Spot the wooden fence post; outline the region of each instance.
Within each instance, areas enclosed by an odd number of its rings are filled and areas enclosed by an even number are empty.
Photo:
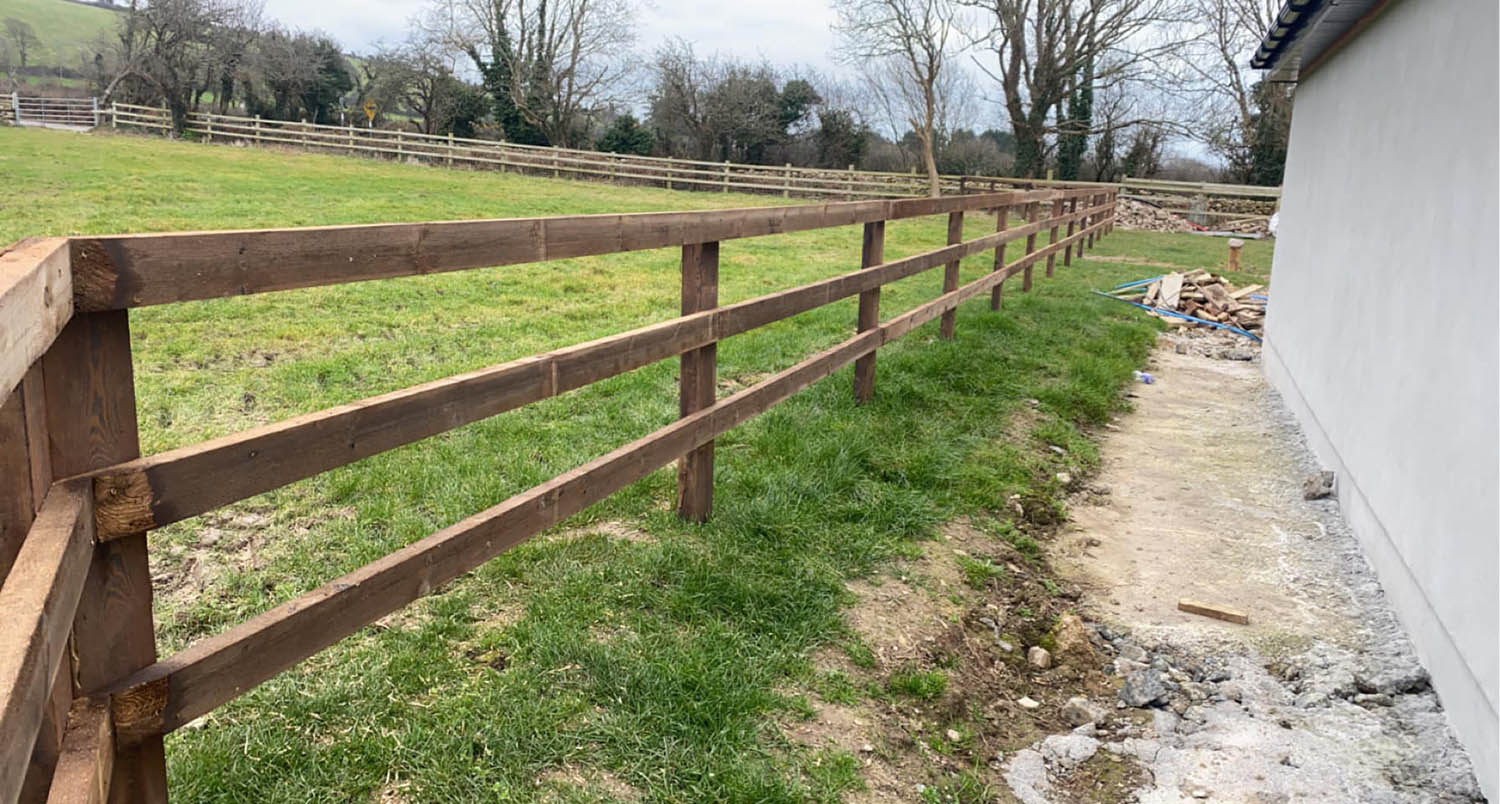
[[[14,122],[17,126],[21,126],[21,109],[19,101],[19,96],[18,92],[13,92],[11,98],[13,113],[13,118]]]
[[[1055,219],[1063,214],[1064,202],[1060,199],[1053,201],[1050,216]],[[1054,276],[1055,251],[1048,254],[1046,262],[1046,276],[1050,278]],[[1049,232],[1049,245],[1057,244],[1059,237],[1059,226],[1055,221]]]
[[[1071,241],[1063,252],[1064,266],[1071,266],[1072,261],[1073,247]],[[1067,204],[1067,210],[1070,215],[1077,212],[1078,202],[1076,195]],[[1067,226],[1066,235],[1070,239],[1073,235],[1076,228],[1076,219],[1070,219]]]
[[[206,125],[206,143],[212,143],[213,131],[213,117],[212,113],[207,113],[205,117]]]
[[[53,478],[46,427],[45,395],[41,367],[32,367],[0,407],[0,581],[8,574]],[[21,782],[19,802],[46,800],[48,782],[59,757],[68,707],[72,698],[72,663],[65,655],[58,668],[50,699],[45,704],[42,725],[36,737],[29,766]]]
[[[853,201],[855,198],[855,179],[854,174],[856,166],[852,164],[848,166],[847,191],[847,200]]]
[[[396,129],[396,149],[398,162],[403,161],[403,152],[404,134],[401,129]]]
[[[1091,225],[1097,221],[1098,217],[1097,207],[1099,203],[1099,194],[1091,194],[1088,198],[1088,202],[1091,210],[1093,210],[1087,220]],[[1094,246],[1095,233],[1091,231],[1086,237],[1087,243],[1087,248],[1092,249]]]
[[[447,137],[446,165],[451,168],[453,164],[454,148],[454,134],[450,131]]]
[[[789,197],[792,178],[792,167],[791,163],[785,163],[784,170],[784,176],[783,197]]]
[[[864,225],[861,264],[863,269],[882,264],[885,220],[869,222]],[[866,402],[873,398],[875,378],[875,351],[856,359],[854,366],[854,393],[857,402]],[[857,332],[863,332],[878,326],[880,291],[879,287],[859,294]]]
[[[719,241],[682,246],[681,279],[681,309],[684,316],[718,307]],[[678,483],[678,513],[682,519],[693,522],[705,522],[711,514],[713,502],[714,442],[710,441],[685,455],[679,462]],[[685,417],[714,404],[716,397],[716,342],[681,354],[680,373],[680,415]]]
[[[729,192],[730,161],[725,159],[723,169],[723,185],[722,192],[726,193]]]
[[[111,129],[118,129],[118,102],[112,102],[110,111],[111,123]]]
[[[1008,227],[1008,219],[1011,205],[1007,204],[1001,206],[997,212],[996,232],[1004,232]],[[995,251],[993,271],[997,272],[1003,270],[1005,266],[1006,243],[1002,242],[996,247]],[[1003,302],[1003,281],[992,289],[991,298],[991,311],[997,311],[1001,309]]]
[[[1085,213],[1078,223],[1080,231],[1087,228],[1089,220],[1088,210],[1089,206],[1088,198],[1086,196],[1079,199],[1083,206]],[[1084,238],[1080,237],[1076,244],[1077,257],[1080,259],[1084,256]]]
[[[947,245],[961,244],[963,238],[963,229],[964,213],[960,211],[949,212],[947,235]],[[960,261],[956,260],[945,265],[942,289],[944,294],[957,290],[959,281]],[[946,341],[955,338],[956,318],[956,309],[951,309],[943,313],[940,323],[940,337]]]
[[[128,318],[125,311],[75,314],[42,360],[46,398],[54,402],[46,407],[53,478],[61,478],[139,457],[139,449]],[[98,544],[74,620],[75,682],[80,691],[89,695],[156,661],[151,580],[145,532]],[[157,735],[129,748],[116,749],[110,800],[118,802],[166,802],[166,778],[162,738]]]
[[[1032,289],[1034,261],[1027,261],[1023,273],[1023,292],[1028,292]],[[1028,212],[1027,217],[1028,224],[1036,224],[1039,220],[1040,202],[1034,201],[1027,205]],[[1037,236],[1034,231],[1026,237],[1026,256],[1034,253]]]
[[[254,116],[253,140],[257,147],[260,143],[261,135],[261,116],[258,114]]]

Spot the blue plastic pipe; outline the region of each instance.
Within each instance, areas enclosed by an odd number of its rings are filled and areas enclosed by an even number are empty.
[[[1126,299],[1121,298],[1099,290],[1092,290],[1095,294],[1126,303],[1144,310],[1208,325],[1214,328],[1230,331],[1258,342],[1262,342],[1261,338],[1243,329],[1196,317],[1175,311],[1162,308],[1149,306]]]

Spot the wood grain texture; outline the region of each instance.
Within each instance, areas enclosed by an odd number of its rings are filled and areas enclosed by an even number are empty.
[[[962,242],[964,215],[962,210],[949,213],[947,233],[947,241],[950,245]],[[957,289],[959,281],[960,261],[956,260],[945,264],[942,289],[945,294]],[[956,310],[950,310],[942,316],[940,323],[940,338],[950,340],[954,338],[956,323]]]
[[[1026,254],[1031,256],[1036,250],[1036,240],[1035,227],[1039,219],[1040,207],[1039,202],[1031,202],[1027,208],[1027,217],[1032,230],[1026,237]],[[1022,288],[1023,292],[1030,292],[1033,284],[1033,270],[1034,260],[1029,260],[1024,263],[1023,284]]]
[[[9,395],[19,384],[22,378],[53,342],[72,315],[74,307],[74,290],[70,266],[68,240],[61,238],[46,238],[22,241],[9,249],[0,252],[0,400]]]
[[[127,678],[110,689],[117,739],[125,744],[156,737],[184,725],[418,597],[433,593],[442,585],[641,478],[854,361],[987,290],[1022,268],[1019,261],[813,356],[788,369],[636,441],[425,538],[308,593],[194,645]],[[1038,256],[1072,244],[1066,241],[1048,247]]]
[[[1052,224],[1049,230],[1049,244],[1056,244],[1059,239],[1059,225],[1057,221],[1065,214],[1064,201],[1060,199],[1053,202],[1051,213]],[[1046,259],[1045,275],[1050,278],[1054,276],[1056,254],[1052,253]]]
[[[719,242],[683,246],[681,265],[681,311],[684,316],[712,309],[718,305]],[[703,523],[711,515],[713,498],[714,444],[711,440],[684,455],[679,462],[678,485],[678,513],[683,520]],[[687,417],[713,404],[716,396],[717,372],[716,364],[717,342],[682,353],[680,361],[680,416]]]
[[[82,594],[93,550],[93,525],[92,498],[86,481],[54,485],[20,549],[15,566],[0,587],[0,612],[5,612],[5,621],[0,626],[0,734],[6,735],[0,742],[0,801],[15,801],[25,777],[37,736],[42,727],[58,668],[67,653],[68,636]]]
[[[1027,199],[1050,199],[1080,192],[1041,190],[922,199],[865,201],[704,211],[564,216],[558,217],[71,238],[70,249],[79,310],[98,311],[351,282],[703,243],[966,210],[978,210]]]
[[[75,701],[69,712],[66,731],[47,804],[103,804],[108,801],[115,754],[114,731],[107,698],[87,698]]]
[[[883,262],[885,220],[865,224],[863,231],[861,257],[861,265],[867,269]],[[861,356],[854,364],[854,397],[859,402],[867,402],[873,398],[875,383],[875,353],[871,353]],[[879,324],[880,289],[878,286],[859,294],[856,328],[857,332],[869,331]]]
[[[1063,251],[1063,263],[1065,267],[1071,266],[1072,260],[1072,249],[1068,248]],[[1071,219],[1068,221],[1065,238],[1070,238],[1074,234],[1077,222]],[[1074,198],[1067,201],[1069,213],[1076,213],[1078,206],[1078,199]]]
[[[75,314],[41,362],[46,393],[50,458],[55,476],[66,477],[134,459],[139,455],[128,317],[125,311]],[[134,533],[94,547],[89,574],[73,623],[76,650],[75,683],[83,693],[91,693],[156,661],[151,590],[145,533]],[[166,800],[164,751],[160,738],[152,738],[116,755],[111,784],[111,801],[128,802]]]

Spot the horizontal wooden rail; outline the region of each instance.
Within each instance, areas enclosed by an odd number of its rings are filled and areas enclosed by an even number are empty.
[[[1014,274],[1108,225],[1105,219],[916,308],[849,339],[767,379],[586,464],[453,525],[135,673],[112,688],[112,708],[118,740],[127,743],[169,732],[208,712],[415,599],[433,593],[444,584],[664,466],[870,352],[996,286]]]
[[[0,399],[7,397],[28,369],[49,347],[72,316],[74,301],[69,243],[65,238],[46,238],[22,241],[10,250],[0,252]]]
[[[990,249],[1060,223],[1078,220],[1094,210],[1082,210],[753,299],[670,320],[613,336],[332,408],[94,472],[100,538],[105,540],[163,526],[281,486],[434,435],[659,361]]]
[[[720,210],[513,219],[72,238],[72,260],[77,306],[83,311],[100,311],[377,279],[579,257],[785,233],[847,225],[1082,196],[1089,190],[1059,190]]]
[[[0,590],[0,610],[6,621],[0,632],[0,801],[14,801],[19,793],[60,663],[66,654],[69,635],[93,555],[94,519],[89,484],[73,481],[52,486]]]

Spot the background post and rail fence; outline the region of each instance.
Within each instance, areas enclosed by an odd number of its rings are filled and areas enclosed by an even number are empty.
[[[874,396],[877,349],[934,320],[951,339],[958,305],[986,295],[999,311],[1006,279],[1019,275],[1029,291],[1037,264],[1050,276],[1113,227],[1116,190],[1093,187],[724,210],[198,233],[32,239],[0,253],[0,609],[0,801],[162,801],[166,798],[163,737],[379,619],[674,461],[679,462],[678,513],[699,522],[713,512],[714,439],[852,362],[858,399]],[[659,248],[681,249],[681,317],[146,457],[139,454],[128,312],[130,308],[342,283]],[[676,356],[681,362],[679,420],[166,658],[156,656],[146,532],[371,456]],[[718,303],[718,269],[724,241],[841,226],[863,226],[861,269],[727,306]],[[723,340],[856,295],[860,303],[852,337],[734,394],[717,396],[715,347]],[[886,221],[947,214],[948,245],[893,261],[882,256]],[[913,309],[882,318],[880,288],[943,266],[940,296]],[[993,250],[993,269],[960,286],[959,260]],[[963,241],[963,216],[994,212],[995,232]],[[1025,252],[1007,262],[1006,245],[1024,240]]]
[[[394,159],[442,166],[507,171],[558,178],[573,178],[705,192],[739,192],[811,198],[853,200],[868,198],[923,197],[929,193],[926,177],[918,174],[749,164],[632,155],[528,145],[369,127],[325,125],[196,112],[187,114],[183,133],[210,142],[289,147]],[[1174,211],[1203,226],[1229,220],[1245,221],[1267,218],[1280,196],[1280,188],[1127,178],[1117,183],[1070,182],[986,176],[943,175],[940,182],[944,195],[1008,190],[1095,186]],[[70,120],[97,120],[97,125],[166,135],[174,131],[169,113],[161,108],[118,103],[91,109],[91,99],[73,99]],[[19,99],[22,124],[38,124],[40,118],[28,111],[51,99]]]

